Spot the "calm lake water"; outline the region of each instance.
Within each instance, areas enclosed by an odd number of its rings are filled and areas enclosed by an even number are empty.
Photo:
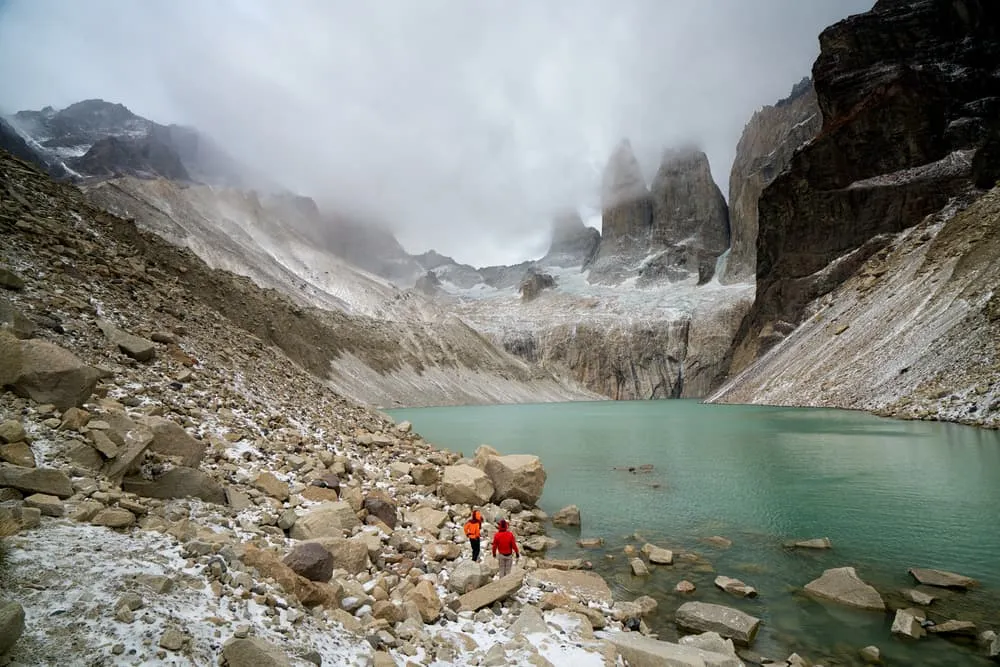
[[[671,616],[678,605],[689,599],[729,604],[760,617],[764,623],[753,650],[772,658],[785,657],[793,650],[827,666],[860,664],[856,651],[870,643],[879,646],[890,665],[986,665],[974,646],[931,636],[913,645],[890,636],[891,615],[857,611],[811,600],[800,593],[801,587],[830,567],[855,566],[862,578],[876,586],[892,607],[909,606],[897,591],[914,585],[906,568],[917,566],[951,570],[977,578],[982,584],[970,593],[934,592],[942,597],[928,609],[931,619],[957,618],[975,621],[983,629],[1000,627],[1000,433],[947,424],[888,420],[864,413],[832,410],[703,405],[694,401],[606,402],[391,410],[397,420],[407,419],[430,442],[471,456],[478,444],[488,443],[503,453],[530,453],[540,455],[549,477],[539,505],[550,514],[570,503],[581,507],[583,529],[570,531],[549,527],[548,533],[562,542],[549,556],[589,558],[622,599],[650,593],[661,605],[650,623],[665,639],[677,638]],[[645,541],[703,557],[702,561],[655,567],[649,578],[632,577],[622,550],[628,543],[640,547]],[[715,589],[711,582],[718,573],[739,578],[759,589],[760,597],[743,601]],[[833,541],[832,551],[786,551],[784,540],[826,536]],[[579,537],[604,537],[605,549],[585,552],[574,544]],[[685,598],[671,590],[683,578],[694,582],[699,590]],[[718,548],[702,540],[719,534],[733,541],[730,548]],[[653,464],[653,472],[641,474],[615,468]]]

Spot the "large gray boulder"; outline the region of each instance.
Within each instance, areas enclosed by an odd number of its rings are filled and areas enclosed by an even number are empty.
[[[476,611],[482,608],[491,606],[495,603],[504,600],[520,590],[524,579],[524,572],[516,572],[462,595],[459,599],[459,611]]]
[[[361,524],[349,503],[343,501],[336,502],[325,502],[309,510],[298,518],[290,530],[288,535],[293,539],[305,540],[324,537],[341,537],[345,531],[349,531]]]
[[[334,560],[332,554],[318,542],[306,542],[295,545],[282,561],[298,574],[312,581],[326,582],[331,579],[334,566]]]
[[[0,352],[5,358],[0,364],[4,368],[5,384],[10,385],[18,395],[29,397],[39,403],[51,403],[61,410],[81,406],[92,394],[100,377],[99,371],[83,362],[72,353],[51,342],[34,339],[9,343],[10,337],[6,340]],[[21,358],[13,378],[9,377],[9,369],[14,367],[15,357]]]
[[[167,456],[180,457],[182,466],[194,468],[198,467],[204,457],[207,445],[194,439],[183,427],[165,418],[153,416],[144,419],[140,422],[151,430],[153,437],[152,441],[147,450]]]
[[[485,585],[491,580],[492,574],[488,566],[483,563],[466,560],[462,560],[451,573],[448,582],[449,589],[458,594],[462,595]]]
[[[318,544],[331,554],[331,561],[334,568],[346,570],[353,575],[367,570],[370,564],[368,543],[363,536],[347,538],[337,536],[335,537],[320,537],[312,539],[308,543]]]
[[[532,583],[539,584],[548,589],[555,589],[576,597],[586,602],[593,602],[610,607],[613,601],[612,592],[606,581],[596,572],[577,570],[565,571],[552,568],[536,569],[531,574]]]
[[[0,657],[8,652],[20,637],[24,630],[25,624],[25,616],[23,608],[19,603],[12,601],[0,601]]]
[[[290,661],[286,654],[277,647],[260,638],[245,638],[241,639],[231,639],[224,645],[222,653],[226,667],[291,667]]]
[[[494,495],[494,486],[487,474],[475,467],[463,464],[445,467],[441,485],[441,494],[448,502],[456,504],[466,504],[478,506],[488,503]]]
[[[150,361],[155,355],[156,346],[153,341],[131,334],[116,327],[106,320],[98,320],[97,325],[108,340],[119,349],[128,356],[141,362]]]
[[[675,615],[675,624],[683,630],[694,632],[715,632],[723,637],[731,639],[738,644],[748,646],[752,644],[758,631],[761,620],[736,609],[721,605],[701,602],[687,602],[680,606]]]
[[[606,632],[601,637],[612,644],[631,667],[741,667],[744,665],[737,656],[705,650],[696,646],[686,646],[652,639],[635,632]]]
[[[207,502],[221,505],[226,503],[226,496],[224,488],[210,476],[202,471],[185,467],[175,467],[152,480],[139,477],[125,478],[122,483],[122,490],[146,497],[165,499],[192,497],[199,498]]]
[[[487,458],[484,469],[494,488],[492,499],[498,503],[509,498],[516,499],[529,506],[534,506],[541,497],[546,479],[546,474],[539,457],[531,455],[506,455]]]
[[[415,526],[421,530],[436,534],[441,527],[448,521],[448,513],[429,507],[421,507],[414,510],[406,511],[404,515],[405,521]]]
[[[805,587],[805,591],[815,596],[849,606],[870,610],[885,611],[885,603],[876,589],[863,581],[857,574],[853,567],[842,567],[825,570],[820,577],[808,583]]]
[[[0,487],[10,487],[26,493],[33,494],[39,493],[55,496],[59,498],[67,498],[74,494],[71,481],[62,471],[48,468],[27,468],[4,463],[0,463]]]

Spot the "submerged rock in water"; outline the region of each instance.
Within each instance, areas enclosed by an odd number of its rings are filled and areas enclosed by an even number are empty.
[[[916,604],[927,606],[933,603],[937,598],[934,596],[916,589],[904,589],[900,592],[907,600]]]
[[[885,603],[876,589],[860,579],[853,567],[840,567],[826,570],[820,577],[808,583],[805,587],[805,591],[815,596],[857,608],[881,611],[885,611]]]
[[[785,544],[786,548],[801,549],[832,549],[832,543],[828,537],[822,537],[805,540],[795,541],[790,541]]]
[[[908,571],[918,582],[924,585],[946,588],[965,590],[974,586],[978,583],[975,579],[951,572],[933,569],[919,568],[910,568]]]

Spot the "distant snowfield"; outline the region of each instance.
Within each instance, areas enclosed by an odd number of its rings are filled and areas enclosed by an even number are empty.
[[[743,300],[753,298],[755,286],[748,283],[722,285],[716,278],[704,285],[698,286],[694,277],[686,281],[646,287],[636,286],[637,278],[632,278],[616,286],[589,284],[586,273],[578,267],[543,267],[543,271],[556,279],[556,288],[544,290],[534,301],[522,302],[517,288],[497,289],[481,284],[465,290],[443,281],[443,288],[453,299],[452,305],[458,313],[480,328],[491,330],[515,328],[532,329],[576,322],[628,324],[645,320],[671,320],[689,317],[704,308],[724,308]]]

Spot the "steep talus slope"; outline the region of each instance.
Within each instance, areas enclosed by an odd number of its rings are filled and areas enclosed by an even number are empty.
[[[135,180],[105,183],[87,191],[87,205],[113,236],[144,252],[142,279],[176,283],[177,301],[162,300],[155,307],[182,314],[184,294],[195,295],[236,326],[281,349],[296,362],[352,399],[380,405],[430,405],[493,402],[527,402],[595,397],[591,394],[509,355],[434,304],[357,271],[298,242],[293,231],[273,220],[265,224],[253,217],[276,213],[245,193],[233,191],[216,199],[210,195],[218,189],[182,186],[166,181]],[[39,176],[23,182],[42,191],[60,187]],[[135,224],[103,212],[107,208],[135,215]],[[70,189],[59,195],[80,197]],[[245,270],[249,278],[232,275]],[[307,284],[302,275],[316,280]],[[476,384],[485,375],[490,381]]]
[[[758,231],[758,201],[762,192],[789,163],[795,150],[816,136],[822,126],[822,118],[811,79],[806,78],[794,87],[790,95],[772,106],[766,106],[754,113],[744,130],[736,149],[736,156],[730,172],[729,205],[732,245],[720,281],[727,283],[754,280],[756,264],[756,242]]]
[[[938,418],[1000,428],[1000,187],[960,212],[949,211],[932,217],[892,238],[845,283],[808,306],[804,323],[711,400],[722,402],[791,405],[849,406],[910,418]]]
[[[754,307],[741,330],[733,355],[732,374],[743,370],[801,321],[806,305],[839,285],[888,242],[888,236],[918,223],[973,187],[972,162],[975,151],[991,137],[1000,93],[997,65],[1000,60],[1000,5],[982,0],[923,0],[912,2],[881,0],[871,12],[848,18],[821,33],[821,52],[812,73],[824,124],[820,134],[794,155],[789,166],[763,193],[759,202],[759,232],[757,242],[757,292]]]

